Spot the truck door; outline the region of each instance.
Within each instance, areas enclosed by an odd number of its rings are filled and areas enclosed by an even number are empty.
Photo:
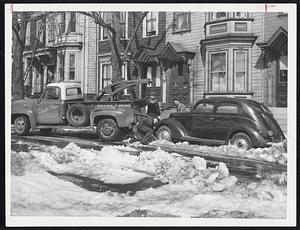
[[[213,139],[214,137],[214,128],[215,120],[214,103],[210,102],[201,102],[198,104],[196,104],[192,112],[191,113],[192,117],[191,136],[194,137],[206,139]]]
[[[60,96],[61,92],[59,87],[48,87],[43,94],[37,106],[37,116],[38,124],[60,124],[61,122],[61,114],[60,116],[61,109],[60,107],[61,103]]]

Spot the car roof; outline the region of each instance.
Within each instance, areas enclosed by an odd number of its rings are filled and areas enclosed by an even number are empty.
[[[197,102],[197,103],[202,102],[228,102],[243,103],[248,105],[254,100],[252,100],[245,98],[240,98],[224,97],[210,97],[208,98],[202,99]],[[256,103],[260,103],[255,101],[254,101]]]
[[[64,88],[77,87],[81,88],[81,84],[80,82],[72,81],[63,81],[65,82],[60,82],[50,83],[46,86],[49,87],[55,87]]]

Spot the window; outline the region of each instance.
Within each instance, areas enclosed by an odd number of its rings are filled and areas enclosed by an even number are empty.
[[[234,80],[234,89],[236,92],[243,91],[247,91],[247,62],[248,64],[247,57],[247,52],[245,51],[239,51],[235,50],[234,53],[235,62],[234,75],[235,79]]]
[[[59,88],[55,87],[51,88],[47,88],[43,96],[43,99],[48,100],[59,100],[60,96],[59,98]]]
[[[124,39],[128,37],[127,32],[127,12],[120,12],[120,18],[121,34],[121,38],[125,38]]]
[[[214,109],[214,103],[200,103],[197,105],[196,106],[194,110],[195,112],[204,113],[213,113]]]
[[[152,36],[157,35],[158,33],[158,12],[148,12],[144,20],[143,27],[143,37]]]
[[[61,34],[65,33],[65,28],[66,14],[65,12],[64,12],[60,14],[61,18],[59,26],[59,34]]]
[[[60,81],[64,81],[64,55],[62,54],[60,54],[58,55],[59,59],[59,67],[58,69]]]
[[[81,88],[73,87],[75,88],[70,88],[66,89],[66,96],[81,95]]]
[[[70,17],[70,29],[69,27],[70,31],[71,32],[76,32],[76,13],[75,12],[71,12]]]
[[[247,12],[209,12],[208,15],[208,21],[216,21],[225,19],[230,18],[249,18],[249,13]]]
[[[149,79],[152,83],[152,66],[148,66],[147,71],[147,79]],[[148,82],[147,87],[151,87],[151,83],[149,83]]]
[[[242,109],[239,105],[232,103],[221,103],[217,106],[216,113],[224,113],[237,114],[242,113]]]
[[[156,66],[156,74],[155,83],[155,87],[160,87],[161,85],[161,67],[160,66]]]
[[[104,12],[103,15],[103,19],[106,24],[112,24],[112,13],[110,12]],[[101,37],[100,35],[101,40],[105,40],[109,38],[108,37],[104,28],[102,26],[101,29]]]
[[[102,70],[101,74],[102,80],[102,88],[103,88],[112,83],[112,65],[110,64],[102,64]]]
[[[30,41],[31,29],[31,22],[29,21],[28,23],[27,21],[26,32],[25,46],[29,46],[30,45]]]
[[[226,91],[227,89],[227,53],[225,52],[219,52],[217,53],[211,53],[210,55],[210,59],[209,64],[210,62],[209,71],[209,90],[212,91]]]
[[[279,82],[287,82],[287,75],[288,71],[287,67],[288,65],[288,61],[286,60],[288,60],[286,55],[282,55],[281,57],[280,55],[279,63],[280,73],[279,78]]]
[[[235,12],[234,15],[235,18],[248,18],[248,13],[246,12]]]
[[[69,59],[69,80],[75,80],[75,54],[70,54]]]
[[[52,16],[50,19],[49,17],[48,26],[48,41],[53,41],[55,38],[54,23],[54,19]]]
[[[191,29],[190,12],[175,12],[174,15],[174,32],[177,32],[189,30]]]
[[[43,41],[43,33],[44,35],[43,30],[43,21],[39,20],[41,21],[37,21],[36,32],[36,37],[39,41],[40,42],[42,43]]]

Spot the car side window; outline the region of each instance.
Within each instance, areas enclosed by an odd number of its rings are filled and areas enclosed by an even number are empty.
[[[43,99],[46,100],[59,100],[60,96],[59,98],[60,94],[59,96],[59,88],[55,87],[51,88],[47,88],[43,96]]]
[[[212,103],[208,103],[204,102],[206,103],[200,103],[195,107],[194,111],[200,113],[213,113],[214,109],[214,104]]]
[[[216,111],[217,115],[219,113],[234,114],[238,114],[242,113],[242,109],[238,104],[232,103],[221,103],[217,105]]]

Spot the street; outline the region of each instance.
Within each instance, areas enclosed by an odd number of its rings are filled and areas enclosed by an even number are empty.
[[[252,218],[286,218],[286,172],[282,171],[273,172],[249,170],[245,165],[229,169],[218,161],[205,160],[199,156],[174,153],[176,151],[164,151],[162,147],[134,145],[125,147],[122,142],[107,143],[103,144],[85,134],[68,135],[60,134],[55,134],[48,136],[43,136],[33,133],[29,136],[23,137],[12,135],[12,175],[11,179],[12,209],[12,215],[61,215],[72,216],[76,215],[85,216],[145,216],[168,217],[204,217],[211,218],[215,217]],[[207,166],[203,168],[203,160]],[[215,147],[210,147],[212,153]]]

